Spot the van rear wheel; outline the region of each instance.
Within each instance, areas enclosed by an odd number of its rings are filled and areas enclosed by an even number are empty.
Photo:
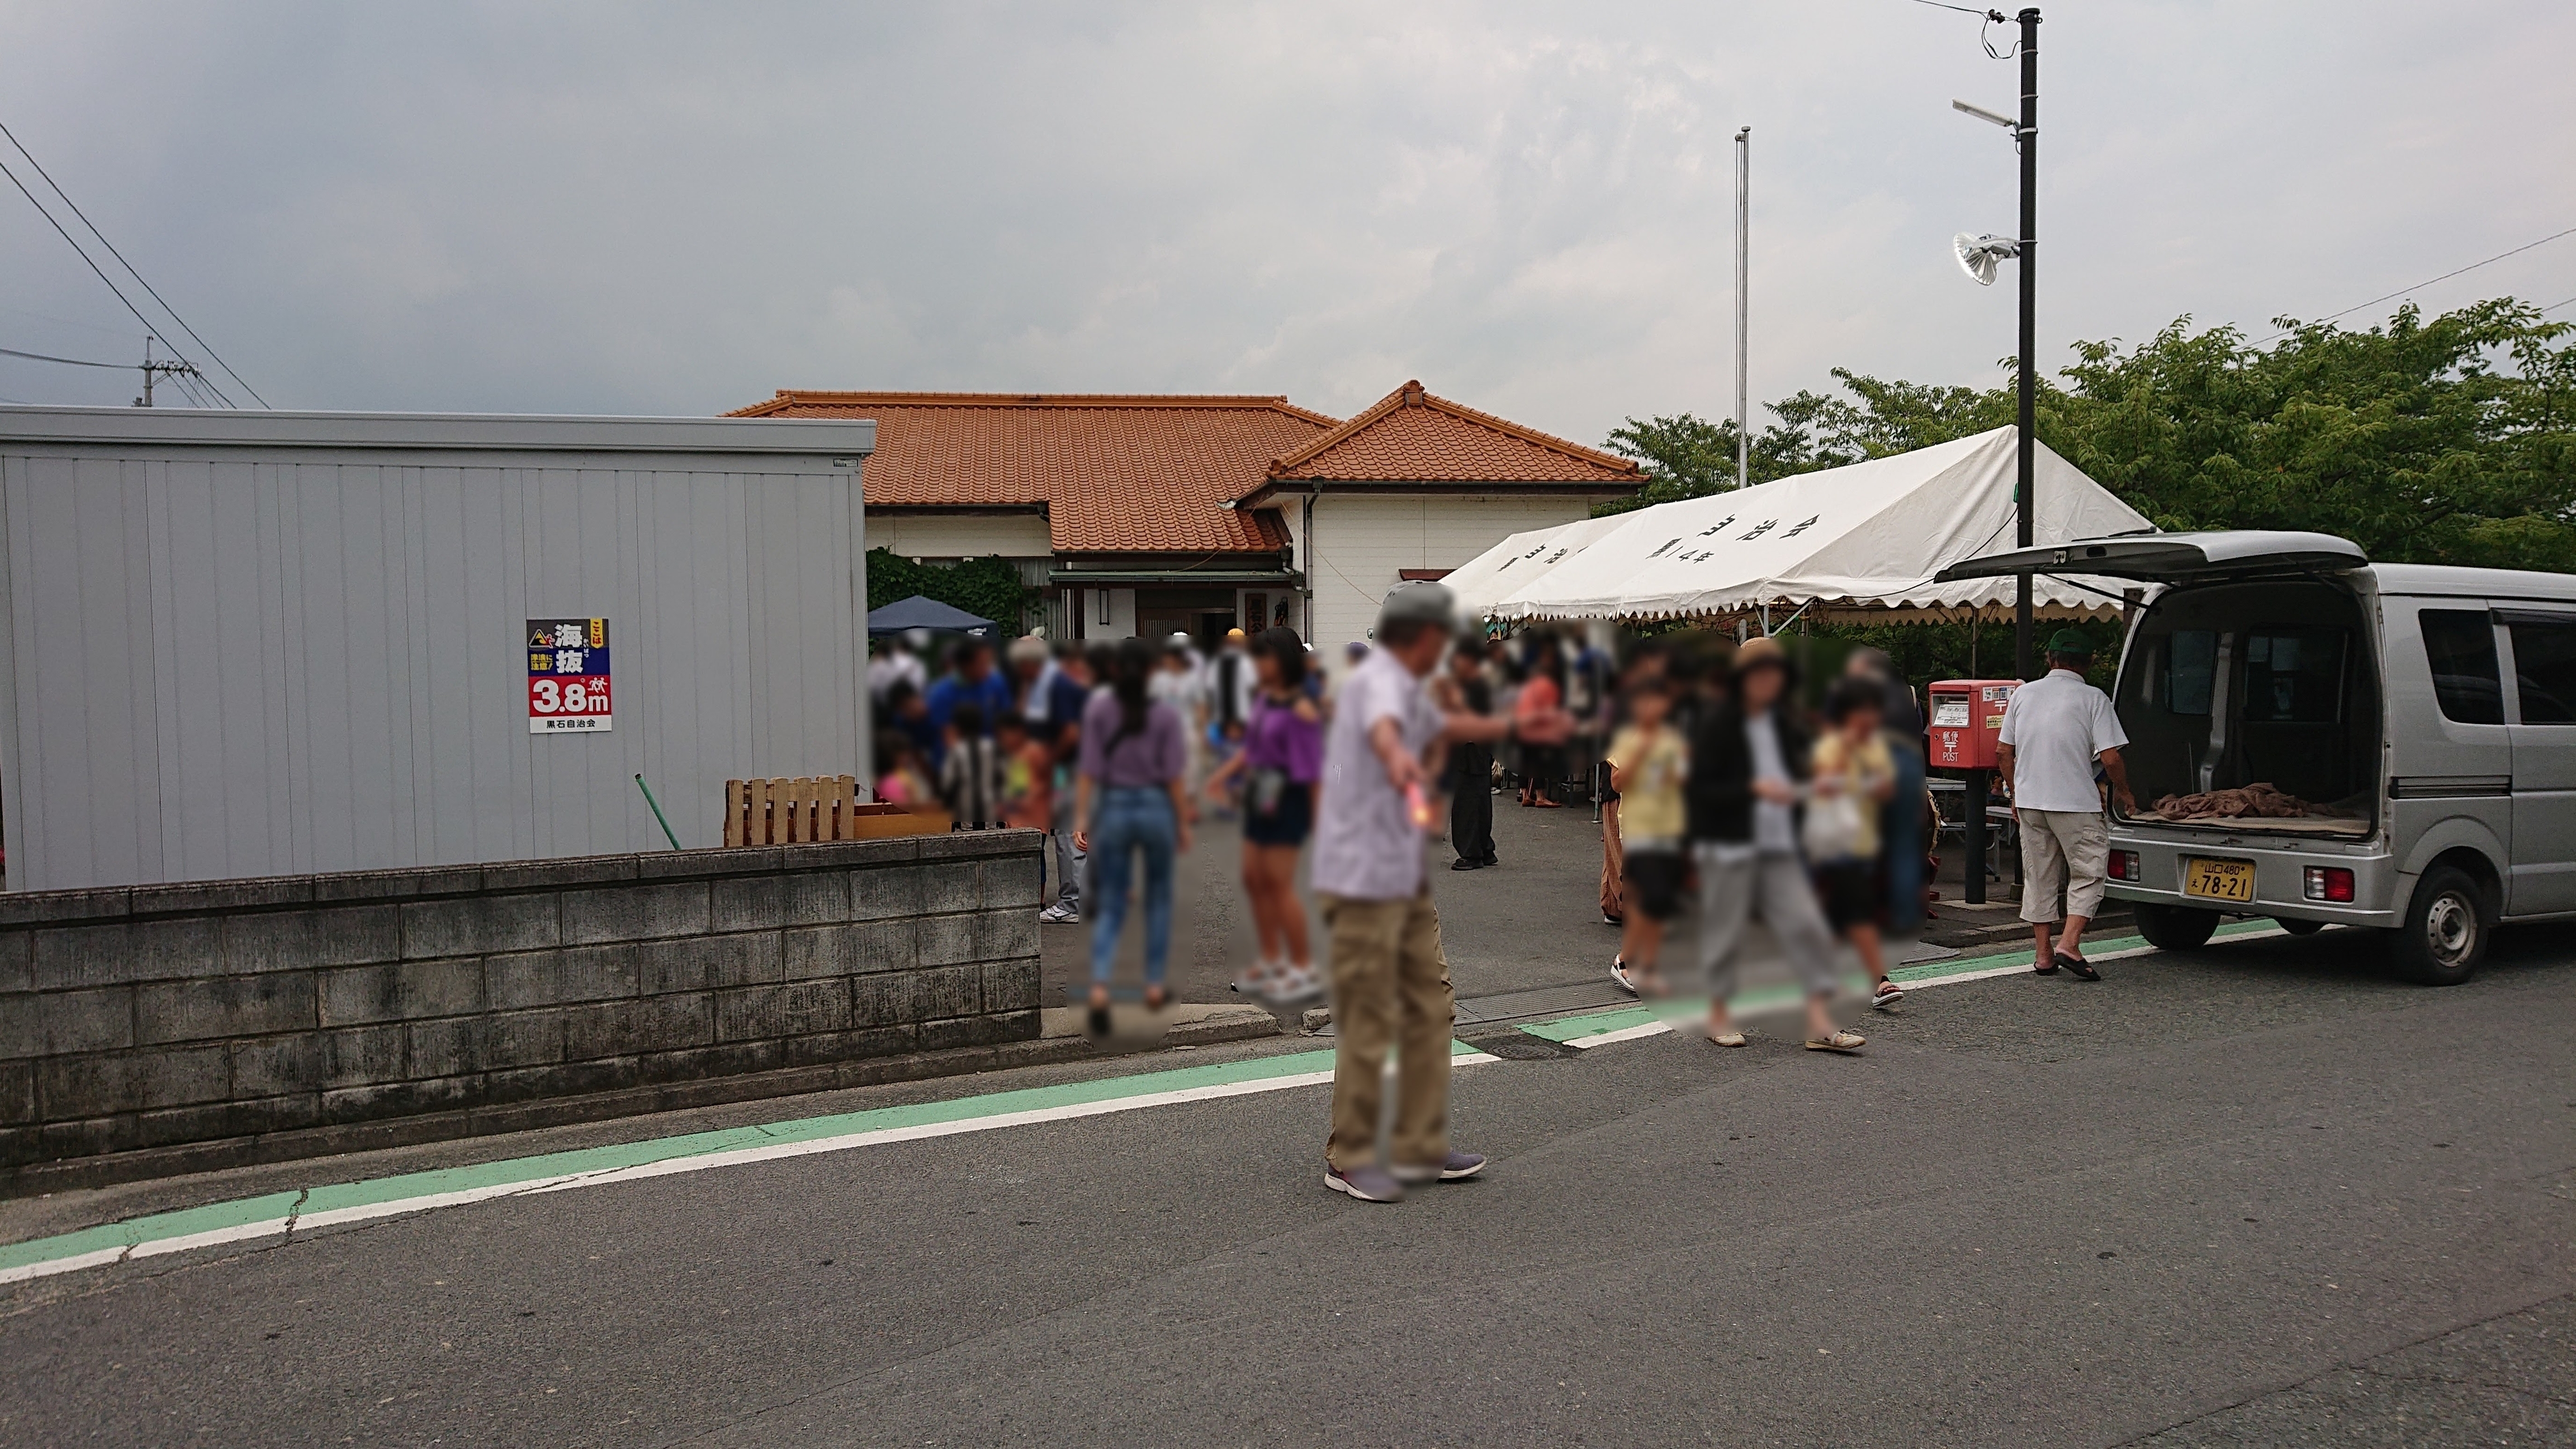
[[[2441,866],[2426,872],[2415,890],[2402,924],[2392,933],[2389,944],[2392,962],[2403,977],[2421,984],[2443,986],[2459,984],[2469,979],[2483,959],[2492,925],[2483,889],[2473,877],[2455,867]]]
[[[2218,912],[2194,908],[2138,902],[2133,908],[2141,935],[2151,944],[2163,950],[2189,950],[2204,945],[2212,936],[2220,920]]]

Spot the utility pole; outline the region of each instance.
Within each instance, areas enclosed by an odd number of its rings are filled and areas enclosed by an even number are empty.
[[[134,407],[147,408],[154,407],[153,395],[156,379],[160,375],[185,376],[202,376],[198,369],[184,361],[158,361],[153,357],[152,348],[153,337],[147,333],[145,359],[140,366],[144,381],[143,394],[132,402]]]
[[[2021,107],[2017,141],[2020,163],[2020,219],[2018,245],[2019,312],[2017,506],[2017,546],[2026,549],[2034,544],[2035,373],[2036,361],[2035,294],[2038,103],[2038,32],[2042,17],[2038,7],[2020,10]],[[2033,576],[2026,571],[2017,576],[2015,676],[2026,681],[2034,676]]]
[[[1736,488],[1747,486],[1749,453],[1748,431],[1749,273],[1749,125],[1740,128],[1736,138],[1736,337]]]

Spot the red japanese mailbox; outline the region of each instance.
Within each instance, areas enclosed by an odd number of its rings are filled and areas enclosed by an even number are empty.
[[[1926,730],[1929,766],[1962,772],[1966,780],[1963,816],[1967,850],[1964,899],[1970,905],[1985,904],[1988,776],[1995,769],[2002,720],[2017,680],[1939,680],[1928,687],[1930,714]]]
[[[1990,770],[1995,767],[1998,736],[2008,701],[2019,681],[2007,680],[1953,680],[1934,682],[1929,687],[1930,718],[1926,729],[1931,767],[1960,770]]]

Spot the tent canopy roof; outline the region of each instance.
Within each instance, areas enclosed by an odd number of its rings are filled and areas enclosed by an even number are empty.
[[[870,635],[899,633],[918,628],[979,635],[990,634],[995,622],[921,595],[916,595],[868,612],[868,631]]]
[[[2010,545],[2015,521],[2016,433],[2008,426],[1920,450],[1510,538],[1453,574],[1464,606],[1504,619],[1647,619],[1806,607],[1823,616],[1890,620],[1954,617],[2010,603],[2016,585],[2010,577],[1937,582],[1946,566]],[[2035,540],[2042,544],[2153,530],[2147,519],[2042,444],[2034,454]],[[2117,581],[2074,575],[2043,575],[2035,580],[2034,600],[2046,613],[2091,615],[2117,605]]]

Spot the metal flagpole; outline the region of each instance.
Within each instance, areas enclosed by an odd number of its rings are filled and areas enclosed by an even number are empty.
[[[1749,125],[1740,128],[1736,138],[1737,159],[1736,218],[1736,388],[1735,411],[1736,435],[1736,487],[1741,489],[1748,483],[1748,385],[1747,374],[1749,343]]]

